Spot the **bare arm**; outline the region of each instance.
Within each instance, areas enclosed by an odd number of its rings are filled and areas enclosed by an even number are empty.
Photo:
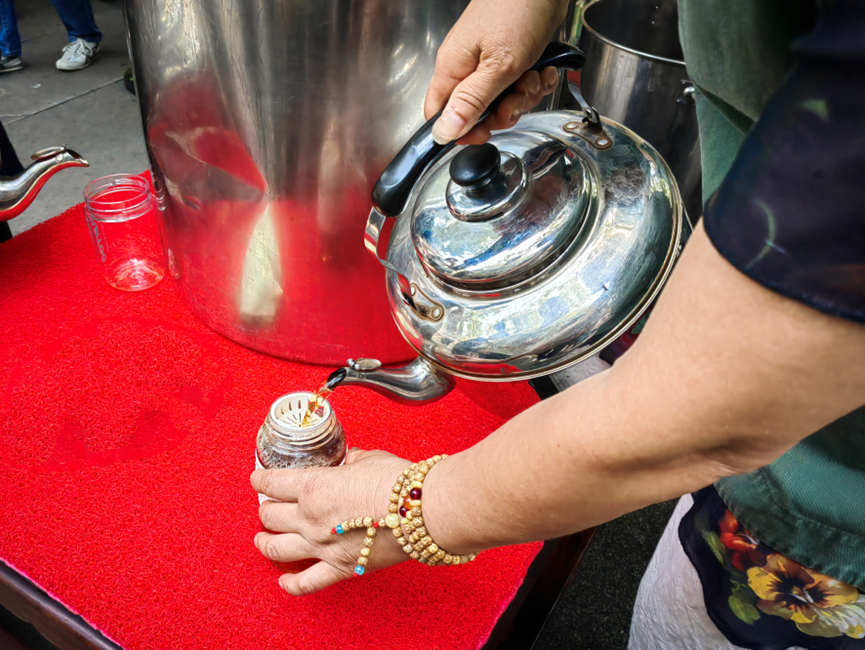
[[[478,445],[437,465],[428,476],[424,492],[424,514],[427,527],[440,546],[458,552],[557,536],[602,523],[632,510],[696,490],[724,476],[752,471],[770,462],[803,438],[865,402],[865,327],[831,317],[769,291],[740,273],[720,256],[699,227],[637,343],[614,367],[519,415]]]
[[[424,484],[424,517],[428,531],[442,548],[459,553],[562,535],[601,523],[635,509],[698,489],[723,476],[750,471],[768,463],[798,441],[865,402],[865,327],[826,315],[761,287],[724,261],[698,227],[637,343],[614,367],[520,414],[479,444],[434,466]],[[264,503],[260,514],[267,529],[284,534],[261,533],[255,543],[270,559],[288,561],[317,556],[324,561],[297,575],[282,575],[281,585],[293,595],[312,593],[351,575],[358,540],[327,534],[332,523],[365,513],[386,514],[390,485],[407,462],[382,452],[354,453],[346,467],[320,470],[271,470],[252,474],[253,488],[288,503]],[[370,568],[382,568],[407,559],[391,539],[377,546]]]
[[[696,230],[637,344],[611,369],[518,416],[476,446],[434,466],[424,483],[423,508],[426,528],[441,547],[459,553],[561,535],[607,521],[628,511],[698,489],[726,475],[748,472],[768,463],[803,438],[865,402],[865,327],[824,314],[774,293],[749,279],[721,257],[700,228]],[[458,119],[442,119],[435,132],[437,139],[485,140],[491,128],[507,127],[548,89],[541,76],[521,75],[539,53],[564,9],[560,0],[474,0],[441,49],[425,107],[428,118],[444,104]],[[253,488],[285,503],[266,502],[261,509],[262,522],[272,533],[260,533],[255,544],[269,558],[285,562],[314,556],[324,560],[300,574],[281,576],[282,587],[296,595],[314,592],[350,576],[357,557],[357,538],[328,534],[332,524],[362,514],[385,515],[391,484],[408,462],[383,452],[355,452],[344,467],[312,470],[274,470],[252,474]],[[407,559],[389,535],[377,545],[369,568],[385,567]],[[517,78],[516,89],[488,122],[468,130],[485,105]],[[806,183],[814,169],[790,168]],[[848,206],[862,205],[852,193]],[[855,119],[845,134],[857,133]],[[848,167],[827,168],[845,174]],[[808,207],[818,217],[820,207]]]

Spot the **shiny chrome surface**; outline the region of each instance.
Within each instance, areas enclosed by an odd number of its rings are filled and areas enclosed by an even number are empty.
[[[552,382],[559,392],[563,392],[572,386],[609,369],[611,365],[599,357],[599,355],[595,355],[587,358],[558,372],[552,373],[549,377]]]
[[[359,246],[370,207],[370,191],[380,172],[423,121],[422,106],[439,46],[469,0],[357,0],[235,2],[228,0],[125,0],[138,93],[156,189],[161,198],[172,270],[190,309],[215,330],[243,344],[273,355],[317,363],[340,363],[361,349],[389,363],[413,356],[394,325],[384,290],[384,270]]]
[[[358,386],[369,389],[381,394],[398,403],[408,405],[422,405],[438,400],[454,388],[455,380],[451,374],[435,366],[424,358],[417,358],[406,366],[398,368],[386,369],[375,366],[378,360],[363,359],[356,361],[350,360],[340,386]],[[363,364],[359,362],[375,362],[368,364]]]
[[[677,180],[688,214],[695,220],[702,214],[702,200],[700,148],[693,85],[689,81],[678,36],[678,12],[676,0],[595,0],[583,8],[580,44],[586,55],[586,63],[581,73],[580,90],[584,98],[604,116],[628,127],[653,145],[671,168]]]
[[[446,204],[451,216],[462,221],[483,221],[498,216],[504,212],[516,208],[527,194],[528,177],[523,161],[509,153],[500,154],[500,167],[497,175],[481,187],[464,187],[451,180],[447,180]],[[431,206],[433,212],[437,207]]]
[[[7,221],[19,215],[27,209],[50,177],[64,169],[72,167],[89,167],[89,163],[79,154],[63,145],[45,148],[34,153],[31,158],[34,162],[15,177],[0,177],[0,221]]]
[[[441,173],[455,151],[441,159],[425,174],[403,214],[396,219],[388,251],[388,262],[396,271],[388,271],[388,297],[402,334],[422,357],[458,376],[489,381],[504,381],[552,373],[594,355],[634,324],[651,304],[672,269],[682,236],[683,216],[680,195],[668,166],[651,146],[628,129],[604,118],[604,132],[612,141],[612,147],[600,150],[575,131],[583,115],[563,111],[525,115],[515,130],[494,135],[491,141],[502,151],[517,155],[534,149],[519,146],[539,134],[558,143],[551,150],[568,152],[571,168],[578,159],[584,170],[585,220],[575,237],[550,266],[507,290],[470,293],[429,276],[415,246],[413,215],[429,206],[437,192],[443,206],[447,188]],[[433,321],[416,309],[418,295],[443,309],[442,318]],[[415,290],[414,300],[405,300],[397,275],[404,275]],[[462,226],[490,226],[496,219],[478,223],[457,222]],[[581,209],[578,202],[567,202],[571,210]],[[511,247],[520,241],[508,240]]]
[[[573,242],[585,219],[592,187],[585,166],[579,155],[562,140],[544,133],[521,130],[497,134],[491,141],[500,149],[502,176],[492,182],[504,185],[501,199],[494,188],[483,188],[473,196],[451,180],[447,166],[438,165],[425,176],[414,204],[411,228],[411,241],[424,268],[443,284],[454,289],[485,292],[509,289],[546,269]],[[465,209],[471,203],[473,218],[470,222],[454,209],[454,194],[461,195],[458,207]],[[478,221],[477,214],[482,214],[487,218]]]

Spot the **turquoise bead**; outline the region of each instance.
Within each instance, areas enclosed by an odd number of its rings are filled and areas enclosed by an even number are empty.
[[[354,571],[358,576],[362,576],[363,575],[365,571],[365,567],[361,566],[362,565],[357,565],[354,570]]]
[[[336,530],[337,534],[343,534],[344,532],[343,526],[339,525],[337,527],[336,525]]]

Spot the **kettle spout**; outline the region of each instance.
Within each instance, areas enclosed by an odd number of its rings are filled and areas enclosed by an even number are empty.
[[[327,382],[329,387],[355,385],[367,388],[385,396],[397,403],[413,406],[428,404],[441,398],[453,389],[456,383],[454,377],[440,370],[424,359],[419,357],[406,366],[395,368],[383,369],[380,362],[370,359],[349,360],[348,365],[332,373]]]
[[[10,177],[0,177],[0,221],[6,221],[20,215],[31,203],[50,177],[59,171],[71,167],[89,167],[89,163],[80,154],[64,146],[58,147],[50,147],[36,152],[31,157],[34,162],[22,172],[16,176]]]

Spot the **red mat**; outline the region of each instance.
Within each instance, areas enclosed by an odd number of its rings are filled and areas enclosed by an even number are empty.
[[[127,649],[294,648],[375,648],[397,646],[449,649],[480,648],[517,589],[540,544],[492,550],[471,565],[457,569],[428,568],[412,562],[347,582],[310,597],[293,599],[277,587],[278,571],[254,549],[252,539],[260,529],[256,498],[247,480],[254,466],[255,435],[272,400],[288,391],[315,387],[330,369],[286,362],[244,349],[207,329],[186,310],[171,279],[146,292],[128,294],[111,289],[101,277],[80,205],[58,217],[0,246],[0,506],[0,557]],[[361,388],[338,391],[332,400],[353,447],[382,448],[415,460],[437,453],[455,453],[495,430],[509,416],[537,401],[527,384],[486,386],[465,385],[437,403],[425,407],[403,408]],[[411,582],[412,602],[405,600]]]

